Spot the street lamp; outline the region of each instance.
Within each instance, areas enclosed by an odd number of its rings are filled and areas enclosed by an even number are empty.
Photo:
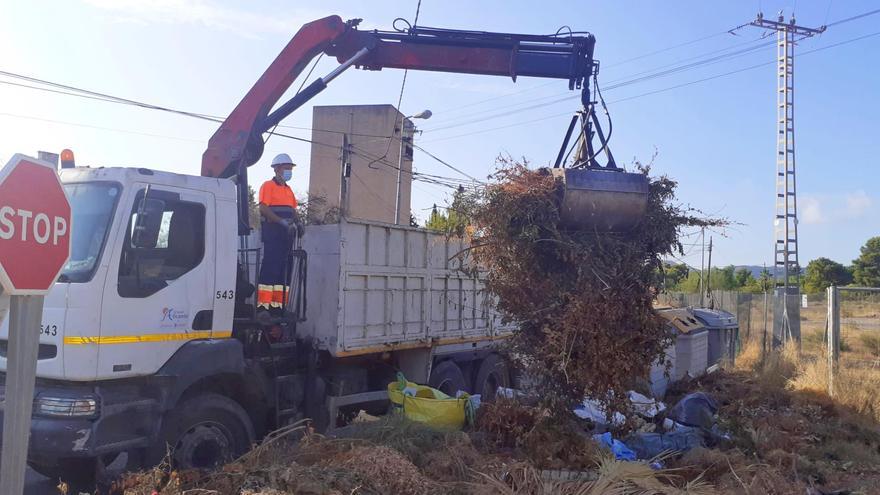
[[[426,109],[420,112],[402,119],[401,126],[400,143],[396,193],[395,210],[395,224],[400,224],[400,207],[403,166],[403,161],[405,146],[405,133],[406,121],[410,119],[428,119],[432,116],[432,112]],[[416,129],[413,126],[413,138]]]

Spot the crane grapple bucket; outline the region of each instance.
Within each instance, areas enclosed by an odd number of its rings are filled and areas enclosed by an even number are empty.
[[[607,170],[592,168],[555,168],[551,171],[564,185],[561,203],[561,226],[568,229],[601,232],[601,233],[629,231],[646,215],[649,184],[647,175],[640,173],[629,173],[619,170]]]

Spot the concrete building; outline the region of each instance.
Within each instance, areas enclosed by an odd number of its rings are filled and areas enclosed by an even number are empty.
[[[409,224],[412,175],[412,146],[403,146],[403,161],[400,161],[401,145],[401,124],[403,119],[403,143],[411,143],[414,126],[392,105],[377,105],[316,106],[313,110],[312,137],[309,189],[309,216],[315,219],[329,220],[341,211],[347,217],[381,222]],[[343,163],[350,163],[350,177],[343,177]],[[397,167],[402,162],[401,173]],[[398,180],[400,193],[398,202]]]

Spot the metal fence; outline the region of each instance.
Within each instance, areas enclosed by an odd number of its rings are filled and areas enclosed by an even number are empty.
[[[827,291],[828,300],[826,346],[828,365],[828,393],[833,396],[844,372],[847,380],[856,382],[862,380],[875,382],[880,380],[880,288],[842,287],[831,286]]]

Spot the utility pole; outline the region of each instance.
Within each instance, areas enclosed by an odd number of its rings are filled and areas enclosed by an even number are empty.
[[[402,179],[404,171],[404,157],[408,148],[411,149],[412,144],[415,132],[415,128],[407,118],[403,118],[402,122],[400,139],[399,156],[397,171],[395,210],[395,215],[394,224],[401,224],[400,210]],[[407,123],[410,123],[411,131],[407,137]],[[409,170],[408,173],[412,174],[412,170]],[[407,223],[409,219],[406,219]]]
[[[341,161],[341,176],[340,199],[339,203],[340,207],[340,216],[344,218],[349,214],[349,180],[351,176],[351,162],[350,153],[351,149],[350,138],[348,134],[343,134],[343,141]]]
[[[708,250],[708,270],[706,282],[706,293],[708,297],[709,301],[709,309],[714,309],[714,302],[713,297],[711,291],[711,263],[712,253],[713,239],[710,235],[710,240]]]
[[[705,227],[701,227],[701,265],[699,285],[700,295],[700,307],[704,307],[704,296],[705,292],[704,287],[704,281],[705,259]]]
[[[761,12],[750,25],[777,32],[777,134],[775,215],[774,220],[775,242],[774,249],[776,297],[778,303],[774,311],[774,347],[778,347],[784,341],[793,339],[800,343],[800,325],[798,304],[788,305],[790,297],[798,298],[800,271],[798,253],[796,179],[794,125],[794,50],[797,40],[823,33],[827,27],[811,28],[797,25],[793,14],[787,23],[781,11],[776,21],[764,19]]]

